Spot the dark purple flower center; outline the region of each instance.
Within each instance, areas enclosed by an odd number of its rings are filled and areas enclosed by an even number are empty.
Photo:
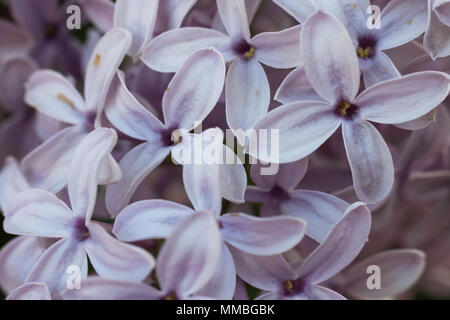
[[[305,282],[303,280],[299,279],[295,280],[288,280],[283,283],[284,295],[289,296],[295,295],[300,293],[303,292],[305,286]]]
[[[357,113],[359,111],[359,107],[348,102],[344,100],[342,100],[337,106],[335,112],[338,116],[348,119],[352,119]]]
[[[271,198],[275,207],[288,198],[289,196],[288,192],[287,192],[282,188],[277,185],[275,185],[270,191]]]
[[[44,35],[46,39],[53,39],[57,37],[58,33],[59,26],[56,24],[47,24],[44,29],[45,34]]]
[[[183,137],[181,134],[180,130],[179,130],[175,128],[170,128],[161,132],[161,138],[165,146],[173,146],[178,144],[182,142],[183,141]]]
[[[83,241],[90,237],[90,232],[88,228],[86,227],[85,220],[82,218],[80,218],[76,220],[74,226],[74,237],[79,241]]]
[[[370,58],[374,56],[377,43],[376,39],[372,36],[363,36],[358,39],[358,43],[357,54],[359,58],[366,59]]]
[[[250,59],[254,56],[255,52],[255,48],[250,45],[246,40],[241,40],[235,45],[233,49],[235,52],[237,54],[245,58]]]

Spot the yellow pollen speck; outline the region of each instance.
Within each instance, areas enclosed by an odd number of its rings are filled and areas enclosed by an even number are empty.
[[[96,68],[100,63],[101,59],[101,56],[98,54],[96,54],[94,60],[93,64]]]
[[[351,106],[351,104],[345,101],[343,101],[339,106],[338,108],[340,112],[343,116],[346,116],[347,115],[347,111]]]
[[[167,87],[165,91],[166,94],[169,90],[169,87]]]
[[[164,298],[165,300],[170,301],[177,300],[177,298],[175,294],[173,293],[170,294]]]
[[[76,109],[74,104],[68,97],[67,98],[64,94],[60,93],[57,95],[57,99],[58,99],[69,105],[71,108],[75,110]]]
[[[358,47],[357,51],[357,55],[361,58],[368,58],[370,54],[372,49],[371,47],[367,47],[363,49],[364,48]]]
[[[413,23],[413,19],[412,19],[408,21],[408,25],[411,25]]]
[[[245,53],[244,52],[244,57],[248,59],[250,59],[254,56],[255,52],[256,51],[254,47],[251,47],[250,50]]]
[[[293,288],[293,285],[291,281],[289,280],[288,280],[284,282],[284,285],[285,289],[290,290],[294,289]]]
[[[356,10],[358,7],[359,6],[355,3],[354,2],[353,6]]]
[[[260,93],[259,90],[256,90],[256,94],[258,97]]]

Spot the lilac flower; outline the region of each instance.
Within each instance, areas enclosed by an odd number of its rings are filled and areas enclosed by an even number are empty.
[[[450,55],[450,1],[446,0],[427,0],[428,4],[428,23],[423,42],[424,48],[434,60],[441,57],[446,57]]]
[[[412,0],[408,1],[398,0],[393,0],[388,3],[381,13],[381,28],[369,29],[367,22],[370,17],[366,12],[371,4],[370,0],[344,0],[340,1],[314,0],[308,4],[309,0],[303,4],[299,4],[294,0],[273,0],[302,23],[315,11],[314,5],[321,10],[338,18],[348,31],[356,50],[360,67],[366,88],[380,82],[398,77],[400,73],[387,55],[382,51],[398,47],[409,42],[422,34],[426,29],[427,3],[423,0]]]
[[[186,133],[202,122],[215,106],[223,89],[225,74],[225,65],[223,59],[219,53],[212,49],[205,49],[197,52],[190,58],[177,73],[170,83],[163,98],[164,124],[138,102],[130,93],[126,87],[123,79],[120,74],[112,86],[106,109],[106,115],[110,122],[119,130],[127,135],[144,142],[131,150],[120,162],[123,177],[121,181],[108,187],[106,199],[108,209],[113,216],[127,205],[136,189],[146,176],[166,158],[172,151],[183,148]]]
[[[29,53],[34,43],[32,36],[28,32],[22,28],[2,19],[0,21],[0,29],[2,36],[0,40],[0,61],[3,62],[10,58],[19,56],[23,56]]]
[[[202,211],[188,217],[177,226],[168,240],[164,243],[156,263],[156,274],[160,288],[159,290],[147,285],[114,280],[110,280],[91,277],[81,283],[81,290],[68,290],[64,295],[64,299],[78,299],[87,300],[91,299],[120,300],[145,300],[164,299],[169,300],[182,299],[209,299],[209,297],[200,296],[198,292],[204,287],[214,274],[220,259],[221,244],[218,226],[212,215],[206,211]]]
[[[79,266],[81,278],[87,276],[87,253],[96,271],[103,277],[114,278],[139,282],[145,278],[153,267],[153,258],[143,250],[120,242],[108,234],[103,228],[101,224],[91,221],[97,190],[98,183],[101,173],[101,165],[109,157],[117,139],[116,133],[110,129],[97,129],[87,136],[81,143],[75,152],[68,180],[68,191],[72,209],[54,195],[46,191],[36,189],[32,189],[19,194],[7,205],[4,226],[5,231],[12,234],[61,239],[50,246],[38,260],[26,278],[26,282],[43,282],[47,284],[53,297],[58,297],[66,285],[66,270],[70,265]]]
[[[94,128],[94,124],[99,125],[106,94],[113,77],[129,47],[131,42],[131,38],[127,30],[115,29],[109,32],[100,40],[91,57],[84,84],[84,98],[80,95],[70,81],[60,74],[50,70],[39,70],[31,76],[26,84],[25,102],[43,114],[68,124],[69,126],[53,136],[32,152],[23,160],[22,165],[23,170],[28,180],[31,184],[45,189],[46,185],[59,185],[62,189],[67,181],[67,175],[74,150],[83,138]]]
[[[280,141],[279,146],[281,163],[296,161],[309,155],[321,145],[341,126],[346,150],[352,172],[355,189],[360,200],[370,203],[379,202],[387,196],[392,188],[394,180],[394,167],[389,149],[378,131],[366,120],[387,124],[396,124],[416,119],[424,115],[436,107],[447,97],[449,90],[449,77],[444,73],[430,71],[417,73],[380,83],[367,89],[357,96],[360,84],[360,75],[357,57],[350,39],[344,27],[333,17],[320,10],[306,21],[302,32],[301,43],[302,53],[305,60],[305,72],[311,85],[323,101],[307,101],[288,104],[273,110],[256,124],[255,129],[279,129]],[[256,157],[254,150],[250,150],[251,154]],[[270,158],[261,160],[270,162]]]
[[[308,256],[298,268],[289,264],[282,255],[276,255],[264,257],[260,257],[249,255],[243,255],[236,251],[231,251],[235,258],[237,272],[240,278],[252,285],[268,292],[260,296],[259,299],[318,300],[340,300],[345,298],[336,292],[320,285],[335,275],[352,262],[357,256],[367,240],[371,224],[371,216],[369,210],[361,203],[354,203],[346,212],[344,216],[330,231],[325,241]]]
[[[298,190],[294,189],[301,181],[306,173],[308,166],[308,157],[296,162],[280,165],[277,175],[270,176],[266,175],[261,175],[262,165],[260,164],[253,165],[250,172],[253,180],[258,187],[248,186],[246,192],[246,200],[253,202],[262,202],[263,206],[260,211],[260,215],[265,216],[281,213],[304,219],[307,223],[306,235],[320,243],[324,241],[331,228],[342,218],[345,211],[350,205],[344,201],[334,196],[322,192],[306,190]]]
[[[226,82],[226,113],[228,126],[234,130],[240,140],[243,140],[238,130],[246,130],[252,128],[256,121],[267,112],[270,101],[270,90],[268,80],[261,63],[276,68],[290,68],[300,65],[299,43],[298,45],[300,28],[295,27],[276,33],[264,33],[251,38],[245,5],[243,0],[217,0],[218,11],[228,34],[210,29],[193,27],[189,27],[172,30],[162,34],[151,41],[144,50],[142,60],[148,67],[161,72],[172,72],[177,71],[190,55],[197,49],[213,46],[223,54],[226,62],[233,62],[228,72]]]
[[[183,173],[183,179],[188,196],[192,203],[195,211],[185,206],[173,202],[162,200],[149,200],[133,203],[120,212],[116,219],[113,232],[120,240],[130,242],[149,239],[170,237],[174,229],[183,220],[202,211],[207,211],[212,213],[220,227],[220,233],[222,241],[221,259],[217,270],[210,283],[199,294],[222,299],[231,299],[235,290],[235,271],[234,262],[229,251],[231,247],[243,252],[256,255],[270,255],[285,252],[297,244],[303,237],[305,229],[305,222],[299,218],[289,217],[280,217],[260,218],[241,213],[231,213],[220,216],[221,208],[221,197],[218,165],[193,164],[184,166]]]
[[[19,287],[10,294],[7,298],[7,300],[51,300],[52,298],[48,288],[44,283],[31,282],[23,285]]]

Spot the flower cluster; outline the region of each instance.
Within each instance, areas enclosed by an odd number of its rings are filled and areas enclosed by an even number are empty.
[[[2,8],[0,23],[0,207],[3,218],[0,253],[0,288],[8,299],[240,299],[364,299],[415,298],[418,294],[434,297],[450,297],[450,100],[450,0],[77,0],[14,0]]]

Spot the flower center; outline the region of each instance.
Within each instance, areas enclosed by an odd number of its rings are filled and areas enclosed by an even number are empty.
[[[375,52],[376,44],[376,39],[370,36],[365,36],[360,38],[359,38],[358,42],[359,42],[357,50],[357,54],[359,58],[364,59],[372,58]]]
[[[289,291],[290,291],[294,288],[293,284],[291,280],[288,280],[283,283],[285,284],[283,284],[285,289]]]
[[[171,142],[175,145],[176,145],[182,142],[183,138],[181,134],[180,130],[176,129],[178,130],[174,130],[171,135]]]
[[[344,100],[337,106],[335,113],[336,112],[337,115],[342,117],[351,119],[357,113],[359,109],[359,107],[348,102]]]
[[[175,293],[171,293],[165,297],[164,300],[171,301],[178,300],[178,298],[176,294]]]
[[[234,50],[238,55],[242,56],[247,59],[250,59],[255,55],[256,49],[250,45],[247,41],[243,40],[242,40],[234,46]]]
[[[78,219],[75,221],[74,230],[74,237],[79,241],[83,241],[90,237],[90,232],[88,228],[86,227],[84,219]]]

